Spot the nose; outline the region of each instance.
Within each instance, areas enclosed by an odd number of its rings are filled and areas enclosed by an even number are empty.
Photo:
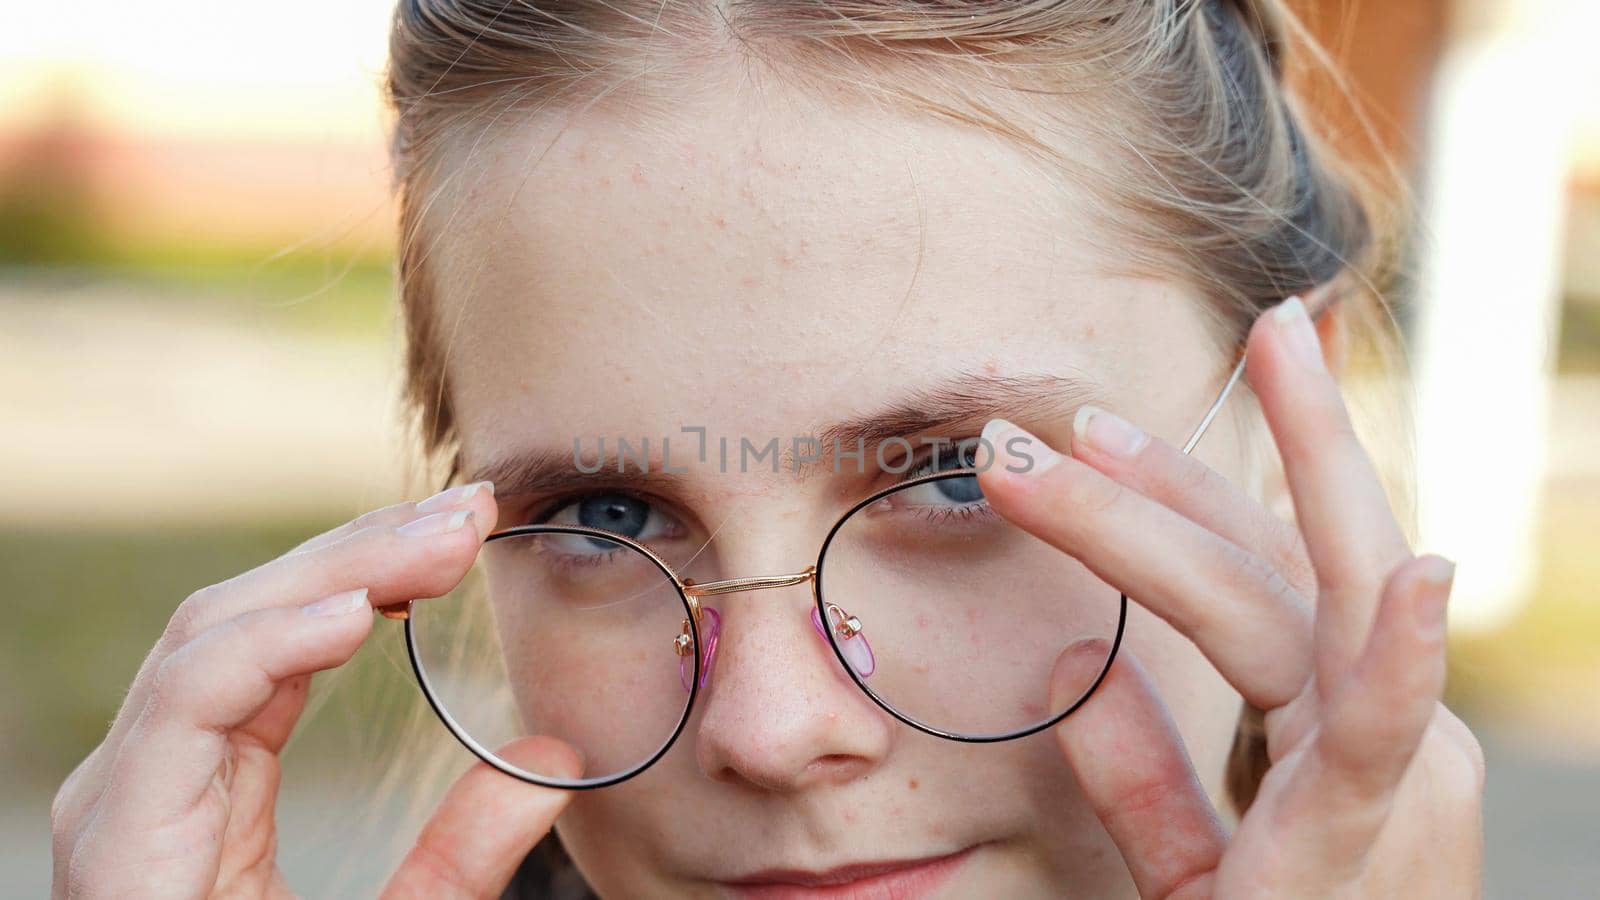
[[[718,623],[715,655],[701,664],[716,674],[706,679],[697,704],[700,710],[696,736],[696,760],[702,772],[712,779],[779,793],[798,792],[812,786],[846,782],[867,773],[886,757],[892,734],[892,722],[849,680],[820,630],[823,620],[812,616],[815,608],[800,576],[778,576],[774,579],[744,579],[698,587],[731,595],[717,598],[720,614],[702,619],[703,640],[706,622]],[[858,673],[864,672],[859,649],[846,654]],[[783,589],[749,593],[769,586]],[[859,634],[853,640],[865,646]]]

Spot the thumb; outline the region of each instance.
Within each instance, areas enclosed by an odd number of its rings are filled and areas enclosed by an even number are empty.
[[[453,784],[381,894],[388,900],[403,898],[473,898],[499,896],[524,858],[549,831],[572,797],[570,792],[518,782],[484,762],[477,763]],[[571,746],[554,738],[538,736],[517,739],[496,751],[497,756],[516,765],[555,776],[577,778],[582,774],[581,757]]]

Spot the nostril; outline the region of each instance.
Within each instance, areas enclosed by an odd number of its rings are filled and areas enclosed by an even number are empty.
[[[702,650],[701,655],[699,687],[704,689],[710,674],[720,633],[721,620],[718,611],[712,607],[702,605],[701,609],[705,615],[700,626],[700,633]],[[693,677],[693,657],[685,652],[680,660],[680,681],[686,693],[691,690],[691,681]],[[687,634],[687,620],[684,630]]]

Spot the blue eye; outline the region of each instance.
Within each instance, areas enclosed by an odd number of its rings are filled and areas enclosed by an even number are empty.
[[[983,502],[983,495],[976,476],[941,479],[930,483],[909,488],[902,492],[905,502],[921,505],[966,505]],[[933,455],[907,473],[907,479],[939,472],[975,467],[976,441],[960,446],[938,446],[937,462]]]
[[[584,498],[577,505],[577,522],[584,526],[609,530],[635,538],[641,534],[649,518],[651,509],[648,504],[636,498],[619,495],[601,495]]]
[[[965,476],[967,477],[943,479],[926,486],[936,489],[943,498],[953,503],[960,504],[970,504],[983,501],[983,495],[976,476]]]
[[[621,493],[598,493],[585,496],[556,510],[553,514],[541,520],[540,524],[566,524],[606,530],[643,542],[676,535],[675,523],[645,500]],[[602,553],[617,549],[617,544],[600,538],[582,535],[570,535],[559,542],[564,551],[577,553],[585,546]]]

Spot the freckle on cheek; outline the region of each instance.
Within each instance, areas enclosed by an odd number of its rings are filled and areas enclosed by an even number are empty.
[[[908,788],[914,791],[919,789],[920,783],[918,779],[913,778],[908,781]]]

